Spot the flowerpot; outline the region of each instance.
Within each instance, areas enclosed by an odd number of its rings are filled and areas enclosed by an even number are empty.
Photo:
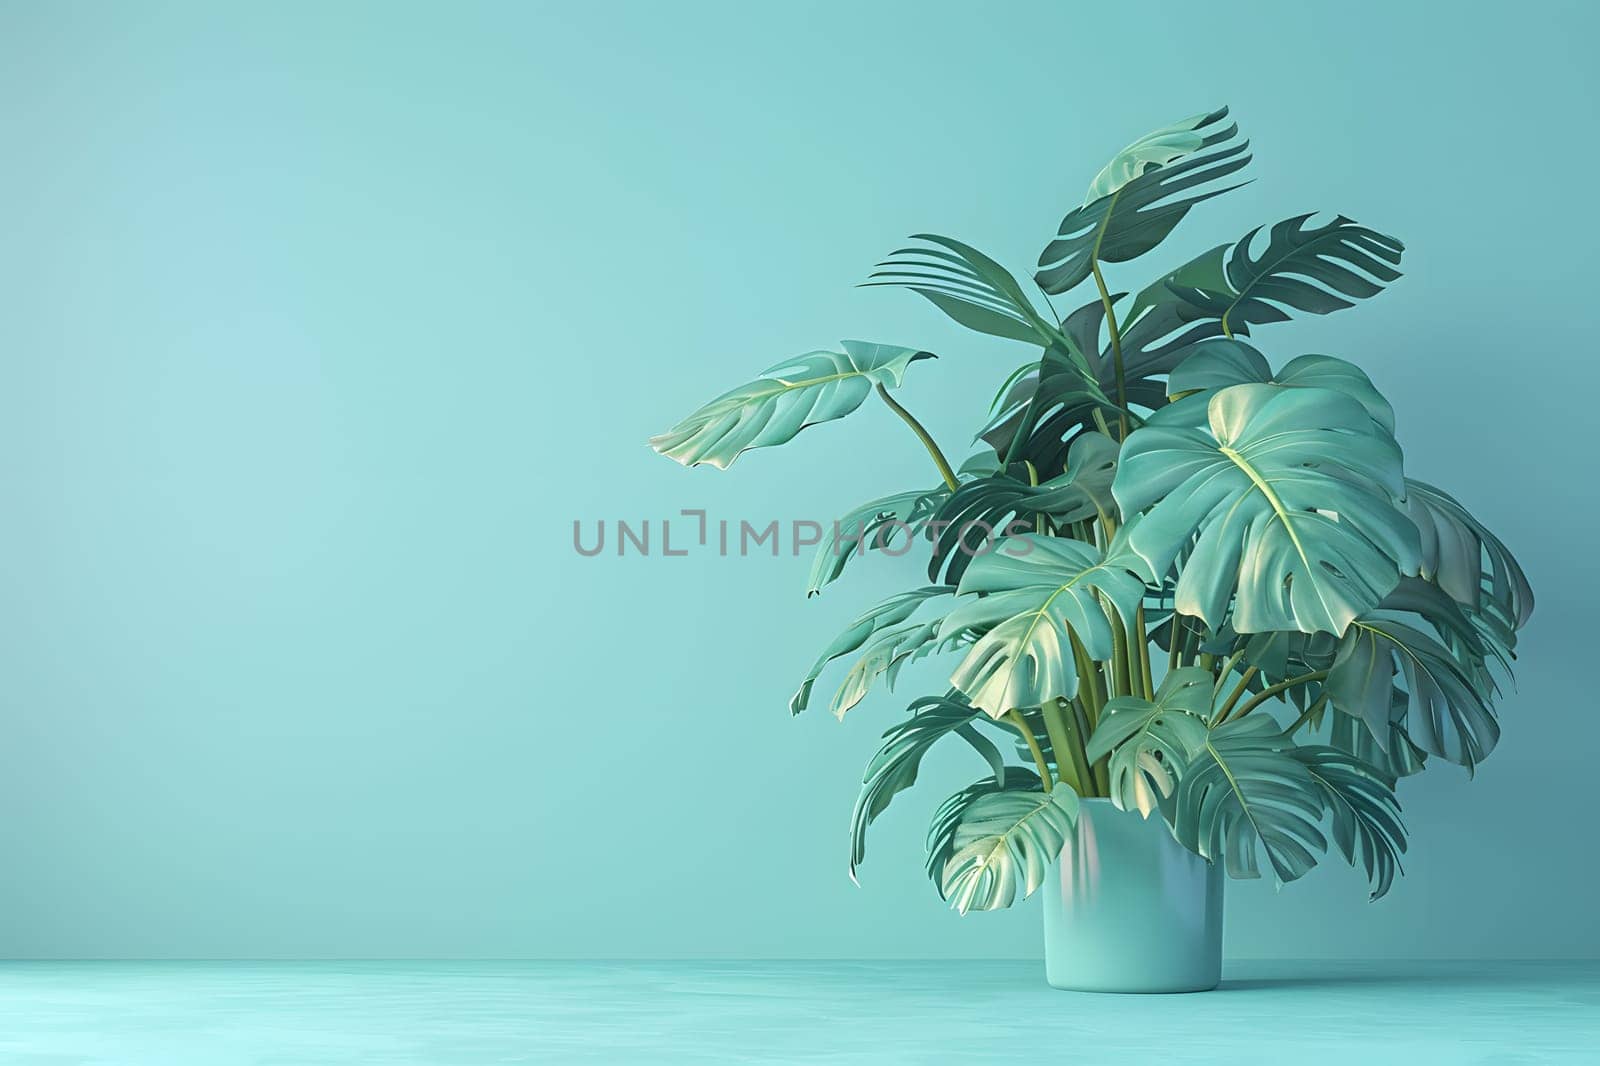
[[[1103,992],[1158,993],[1203,991],[1215,988],[1220,981],[1223,880],[1221,869],[1180,846],[1159,814],[1143,819],[1139,813],[1119,811],[1108,798],[1082,800],[1075,830],[1048,874],[1043,891],[1046,973],[1049,984],[1060,989]]]

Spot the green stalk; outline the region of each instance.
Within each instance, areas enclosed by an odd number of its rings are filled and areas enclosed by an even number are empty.
[[[1097,725],[1100,714],[1103,709],[1106,697],[1101,687],[1101,681],[1098,663],[1090,657],[1075,632],[1069,629],[1068,633],[1074,657],[1074,662],[1080,678],[1080,697],[1085,697],[1086,706],[1090,713],[1091,727]]]
[[[1186,639],[1186,631],[1181,627],[1178,614],[1175,608],[1169,618],[1169,644],[1168,671],[1171,672],[1179,667],[1183,643]]]
[[[1072,739],[1060,706],[1056,701],[1050,700],[1040,707],[1040,713],[1053,748],[1058,779],[1069,786],[1080,796],[1087,795],[1083,787],[1083,776],[1076,771],[1083,760],[1081,753],[1073,752]]]
[[[1325,705],[1328,699],[1327,693],[1324,692],[1306,708],[1288,728],[1285,732],[1286,736],[1292,735],[1315,716]]]
[[[1215,724],[1220,724],[1228,720],[1229,713],[1247,690],[1250,681],[1258,671],[1257,667],[1252,666],[1243,673],[1239,682],[1218,713]]]
[[[1139,659],[1138,670],[1142,682],[1144,698],[1150,700],[1154,698],[1154,685],[1149,653],[1149,638],[1146,630],[1144,608],[1142,603],[1136,608],[1134,641],[1135,640]]]
[[[893,399],[882,383],[877,383],[876,390],[885,403],[906,422],[923,443],[939,470],[941,477],[953,493],[959,488],[959,483],[952,468],[932,436],[908,410]]]
[[[1091,267],[1105,313],[1113,352],[1120,426],[1120,439],[1126,439],[1129,433],[1125,372],[1119,329],[1112,301],[1096,258],[1090,257]]]
[[[1034,760],[1045,792],[1051,792],[1053,785],[1047,762],[1031,728],[1018,710],[1012,709],[1005,716],[1020,733]]]
[[[1127,634],[1119,618],[1113,612],[1110,619],[1113,642],[1111,665],[1112,669],[1112,687],[1107,695],[1138,695],[1132,690],[1129,666],[1129,647]]]
[[[1241,718],[1266,701],[1296,686],[1327,678],[1328,670],[1315,671],[1268,686],[1245,703],[1234,717]]]
[[[1100,796],[1109,796],[1109,754],[1094,762],[1090,768],[1091,774],[1096,783],[1096,794]],[[1087,759],[1087,746],[1089,738],[1093,736],[1094,724],[1088,721],[1084,708],[1079,708],[1078,712],[1080,729],[1083,740],[1085,759]]]

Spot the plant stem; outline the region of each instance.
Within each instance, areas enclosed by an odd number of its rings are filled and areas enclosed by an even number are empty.
[[[1079,701],[1075,701],[1066,708],[1070,713],[1069,726],[1073,731],[1076,744],[1074,750],[1074,760],[1081,760],[1080,770],[1085,779],[1089,781],[1095,796],[1107,794],[1108,776],[1104,767],[1105,760],[1093,765],[1089,764],[1087,757],[1087,744],[1092,731],[1085,709]]]
[[[1083,778],[1077,771],[1078,765],[1083,761],[1081,754],[1073,750],[1072,738],[1060,706],[1055,700],[1048,700],[1040,708],[1040,713],[1053,749],[1058,780],[1072,788],[1078,795],[1083,796],[1089,794],[1084,791]]]
[[[1234,718],[1241,718],[1266,701],[1296,686],[1327,678],[1328,671],[1321,670],[1294,677],[1267,687],[1244,703]]]
[[[1138,671],[1142,682],[1144,698],[1150,700],[1154,698],[1154,686],[1149,651],[1149,639],[1145,625],[1144,607],[1140,603],[1135,614],[1135,632],[1133,637],[1139,657]]]
[[[1005,716],[1021,734],[1024,741],[1034,759],[1045,793],[1051,792],[1053,785],[1047,762],[1031,728],[1018,710],[1012,709]]]
[[[882,383],[877,383],[876,390],[885,403],[907,423],[923,443],[938,468],[942,478],[953,493],[959,488],[959,483],[953,470],[931,435],[909,411],[893,399]]]
[[[1327,693],[1325,692],[1309,705],[1285,731],[1285,736],[1289,736],[1296,732],[1322,709],[1327,702],[1328,698]]]
[[[1230,695],[1218,714],[1216,722],[1220,724],[1227,721],[1230,712],[1247,690],[1250,681],[1258,671],[1257,667],[1252,666],[1243,673],[1236,687]]]
[[[1120,409],[1120,439],[1126,439],[1129,433],[1125,373],[1120,334],[1113,304],[1097,259],[1091,257],[1091,267],[1105,313],[1112,347],[1117,391],[1117,402]]]
[[[1179,616],[1175,608],[1169,617],[1169,645],[1168,668],[1169,673],[1179,667],[1182,645],[1185,635],[1180,627]]]

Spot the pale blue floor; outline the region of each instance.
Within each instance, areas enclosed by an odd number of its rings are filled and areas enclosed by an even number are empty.
[[[1600,1063],[1600,963],[1236,964],[1218,992],[1186,996],[1138,997],[1060,993],[1045,987],[1039,964],[1007,962],[869,963],[651,963],[0,963],[0,1064],[203,1064],[213,1066],[269,1064],[688,1063],[766,1062],[855,1063],[1025,1062],[1033,1064],[1310,1063]]]

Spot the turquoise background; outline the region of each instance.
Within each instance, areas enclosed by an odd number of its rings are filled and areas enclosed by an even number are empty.
[[[722,473],[679,469],[647,451],[644,438],[778,358],[853,337],[930,347],[945,358],[913,367],[901,398],[957,453],[1022,348],[964,335],[912,295],[850,287],[909,232],[959,235],[1024,270],[1106,157],[1145,129],[1227,102],[1255,143],[1254,184],[1196,212],[1148,266],[1115,272],[1116,285],[1291,212],[1335,208],[1407,240],[1407,278],[1358,310],[1259,332],[1275,360],[1316,349],[1356,359],[1395,401],[1410,472],[1452,488],[1520,553],[1540,594],[1501,748],[1473,782],[1442,768],[1402,789],[1415,844],[1392,896],[1369,906],[1359,877],[1330,865],[1291,887],[1231,883],[1226,944],[1231,956],[1594,956],[1593,760],[1594,503],[1593,324],[1597,16],[1581,4],[1453,5],[1391,2],[1326,4],[255,5],[0,3],[0,715],[0,954],[8,956],[1037,956],[1038,907],[961,919],[945,912],[920,872],[922,830],[940,796],[982,772],[968,751],[950,748],[876,826],[860,890],[845,878],[846,817],[877,734],[934,670],[834,721],[823,711],[790,721],[784,703],[817,646],[874,596],[915,579],[915,566],[875,560],[807,603],[804,558],[579,558],[572,521],[659,519],[691,506],[731,519],[828,519],[860,499],[934,478],[905,427],[877,407]]]

